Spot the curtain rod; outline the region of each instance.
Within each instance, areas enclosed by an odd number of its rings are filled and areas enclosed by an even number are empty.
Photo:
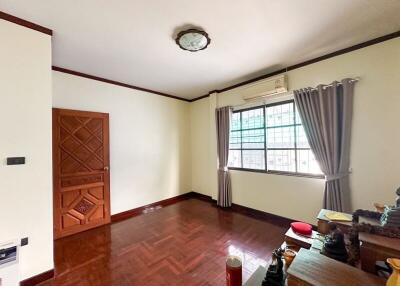
[[[329,87],[333,86],[333,81],[332,83],[325,85],[326,84],[322,84],[322,88],[325,89]],[[356,78],[352,78],[351,77],[350,82],[358,82],[360,79],[360,77],[354,77]],[[342,85],[342,83],[341,82],[337,82],[337,85]],[[317,88],[311,88],[309,89],[316,90],[317,90]]]

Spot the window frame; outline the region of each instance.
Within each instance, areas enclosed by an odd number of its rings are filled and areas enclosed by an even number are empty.
[[[271,174],[276,175],[281,175],[312,178],[323,179],[326,177],[322,174],[318,174],[306,173],[297,172],[297,150],[309,150],[309,148],[297,148],[297,127],[303,124],[296,124],[296,108],[295,104],[294,99],[288,99],[290,100],[281,101],[237,110],[232,113],[240,113],[240,122],[242,125],[242,112],[263,108],[263,115],[264,119],[263,128],[255,128],[250,130],[260,129],[264,129],[264,149],[243,149],[241,145],[241,149],[233,148],[228,150],[241,150],[241,164],[243,167],[243,150],[264,150],[264,159],[265,169],[255,169],[239,167],[228,167],[229,170],[242,171],[250,172]],[[294,128],[294,148],[267,148],[267,129],[272,128],[283,127],[283,126],[266,127],[266,108],[273,106],[282,105],[288,103],[292,103],[294,108],[294,124],[287,125]],[[286,150],[295,150],[295,166],[296,172],[288,171],[268,170],[267,155],[267,150]],[[238,130],[239,131],[243,131],[242,129]],[[243,144],[242,140],[240,144]]]

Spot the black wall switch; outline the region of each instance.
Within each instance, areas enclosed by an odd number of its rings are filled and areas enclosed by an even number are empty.
[[[22,238],[21,241],[21,246],[29,245],[28,244],[28,237],[24,237],[26,238]]]
[[[7,160],[7,165],[18,165],[25,164],[25,157],[8,157]]]

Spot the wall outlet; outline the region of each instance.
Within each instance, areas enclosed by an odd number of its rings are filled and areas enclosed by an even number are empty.
[[[29,237],[24,237],[26,238],[22,238],[21,241],[21,246],[24,246],[28,245],[28,241],[29,243],[28,238]]]

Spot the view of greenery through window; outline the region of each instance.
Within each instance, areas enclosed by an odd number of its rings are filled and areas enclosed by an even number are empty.
[[[229,167],[260,170],[287,172],[296,173],[321,174],[321,171],[316,161],[308,143],[302,124],[293,100],[289,101],[237,111],[234,112],[232,116],[230,140]]]

